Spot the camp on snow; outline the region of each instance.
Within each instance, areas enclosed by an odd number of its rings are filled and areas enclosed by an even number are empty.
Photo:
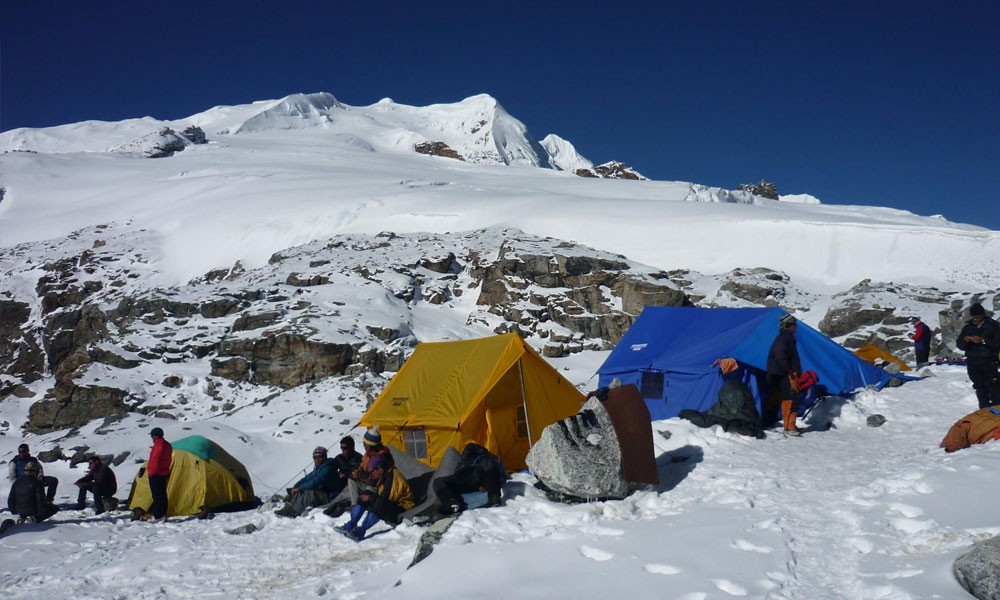
[[[646,307],[598,370],[599,385],[606,386],[617,378],[622,384],[633,384],[638,387],[654,420],[672,418],[687,409],[703,412],[714,406],[724,382],[720,369],[712,364],[718,359],[733,358],[739,363],[738,377],[752,391],[758,413],[762,414],[762,399],[766,397],[766,368],[769,349],[779,330],[779,319],[787,312],[779,308],[732,308]],[[870,384],[882,388],[894,376],[881,369],[869,364],[817,331],[800,321],[795,334],[803,371],[814,370],[828,395],[845,395]]]
[[[476,442],[501,459],[508,470],[526,469],[525,457],[532,443],[537,440],[546,426],[576,413],[585,399],[578,390],[515,333],[469,340],[421,343],[358,422],[365,427],[379,426],[384,443],[397,448],[431,466],[437,466],[450,446],[460,450],[469,442]]]
[[[251,508],[257,504],[250,477],[246,467],[215,442],[199,435],[193,435],[173,442],[171,471],[167,486],[168,506],[167,516],[194,515],[207,511],[218,512]],[[135,479],[130,492],[128,505],[130,510],[141,509],[148,512],[152,501],[145,464]]]

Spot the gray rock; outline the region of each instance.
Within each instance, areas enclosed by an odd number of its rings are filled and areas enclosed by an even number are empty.
[[[241,535],[250,534],[255,532],[260,529],[253,523],[248,524],[231,529],[226,530],[226,533],[233,535]]]
[[[976,543],[966,552],[957,558],[953,566],[954,573],[961,586],[976,598],[980,600],[1000,600],[1000,535],[987,540]]]
[[[429,556],[432,552],[434,547],[442,538],[446,532],[458,517],[456,516],[450,516],[436,521],[428,527],[422,535],[419,541],[412,560],[407,568],[410,568]]]
[[[541,436],[528,453],[526,461],[531,471],[539,481],[553,491],[580,498],[624,498],[630,489],[623,476],[621,466],[621,449],[610,417],[597,398],[591,398],[583,406],[580,413],[546,427]],[[584,413],[593,415],[595,419],[589,421]]]
[[[875,414],[867,417],[866,424],[870,427],[879,427],[885,423],[886,419],[883,415],[879,414]]]

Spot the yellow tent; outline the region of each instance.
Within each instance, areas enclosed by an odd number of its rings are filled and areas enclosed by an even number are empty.
[[[854,353],[863,360],[871,364],[875,364],[876,360],[880,359],[884,361],[893,363],[898,365],[902,371],[911,371],[910,367],[903,361],[890,353],[874,345],[870,344],[854,350]]]
[[[194,435],[173,442],[172,463],[167,486],[168,508],[167,516],[199,514],[204,506],[208,510],[245,508],[251,506],[255,499],[249,473],[245,467],[216,443],[201,436]],[[148,512],[152,501],[145,464],[134,480],[129,499],[129,509],[141,508]]]
[[[468,442],[477,442],[502,459],[508,470],[526,469],[525,455],[545,427],[578,412],[584,396],[516,334],[512,333],[486,338],[460,341],[421,343],[358,423],[366,427],[379,426],[383,441],[436,468],[449,445],[461,451]]]

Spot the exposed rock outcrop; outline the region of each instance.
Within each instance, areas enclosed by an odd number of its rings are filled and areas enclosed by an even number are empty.
[[[432,142],[425,142],[419,143],[414,146],[414,151],[418,153],[449,158],[459,160],[465,162],[465,158],[458,152],[453,149],[443,142],[437,141]]]

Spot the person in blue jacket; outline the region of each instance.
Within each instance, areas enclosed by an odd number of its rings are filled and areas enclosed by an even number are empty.
[[[328,504],[333,496],[343,485],[339,476],[339,470],[336,462],[328,456],[328,450],[321,446],[314,449],[313,454],[314,469],[288,490],[289,495],[286,499],[286,504],[275,513],[281,516],[296,517],[305,512],[308,508]]]

